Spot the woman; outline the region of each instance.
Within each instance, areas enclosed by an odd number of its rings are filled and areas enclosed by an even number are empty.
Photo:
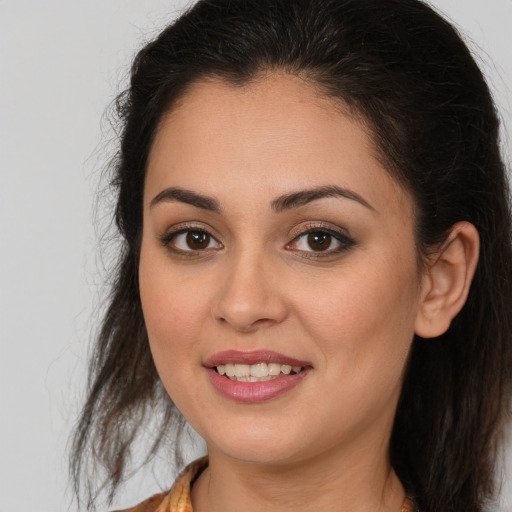
[[[508,189],[498,146],[498,122],[490,94],[480,72],[455,30],[424,3],[414,0],[202,0],[143,49],[134,61],[130,87],[117,103],[123,127],[114,180],[118,193],[116,218],[124,243],[110,304],[100,332],[90,375],[90,394],[77,429],[72,466],[77,486],[89,452],[106,468],[110,499],[125,475],[131,444],[146,420],[161,420],[150,458],[172,430],[182,427],[180,412],[206,441],[209,457],[186,468],[171,490],[148,499],[132,511],[225,510],[480,511],[492,495],[495,446],[508,410],[511,378],[511,258]],[[90,487],[88,506],[94,505],[94,488]]]

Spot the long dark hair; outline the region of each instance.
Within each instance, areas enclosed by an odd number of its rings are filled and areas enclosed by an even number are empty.
[[[408,492],[413,494],[422,512],[479,512],[492,492],[496,442],[510,405],[512,360],[512,259],[509,202],[505,168],[499,152],[499,124],[491,95],[480,71],[455,28],[420,0],[201,0],[139,52],[133,64],[130,87],[117,100],[117,110],[122,128],[119,152],[113,168],[113,183],[118,197],[115,216],[123,244],[109,302],[90,367],[88,398],[75,432],[71,468],[77,491],[89,454],[106,472],[105,482],[111,499],[126,473],[132,445],[146,419],[157,417],[160,422],[149,456],[155,453],[171,430],[183,424],[170,399],[164,393],[152,360],[140,304],[137,275],[142,222],[142,198],[147,159],[159,121],[193,82],[212,75],[242,86],[262,72],[276,70],[300,76],[319,88],[319,93],[338,99],[368,124],[385,167],[413,196],[417,205],[416,240],[420,256],[441,242],[455,222],[467,220],[476,226],[481,239],[480,259],[467,302],[446,333],[435,340],[414,339],[391,438],[389,459]],[[88,506],[94,502],[94,487],[89,487]]]

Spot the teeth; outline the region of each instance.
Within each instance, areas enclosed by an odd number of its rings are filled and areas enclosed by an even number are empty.
[[[280,374],[281,370],[281,365],[276,363],[271,363],[267,365],[268,369],[268,374],[274,376],[276,376]]]
[[[259,364],[254,364],[250,366],[250,372],[251,376],[256,377],[264,377],[268,376],[268,365],[265,363],[257,363]]]
[[[249,365],[241,364],[237,364],[235,365],[234,366],[234,372],[236,377],[238,378],[245,377],[249,377],[251,373],[251,368]]]
[[[250,382],[267,381],[277,377],[281,374],[288,375],[292,373],[298,373],[304,368],[300,366],[282,365],[275,363],[266,363],[262,362],[253,365],[228,363],[224,365],[219,365],[216,367],[217,371],[220,375],[225,375],[232,380],[243,382]]]
[[[261,377],[250,376],[248,377],[234,377],[230,380],[235,380],[239,382],[260,382],[272,380],[272,379],[276,377],[267,376]]]
[[[289,365],[282,365],[281,368],[281,372],[287,375],[289,375],[291,373],[292,367]]]

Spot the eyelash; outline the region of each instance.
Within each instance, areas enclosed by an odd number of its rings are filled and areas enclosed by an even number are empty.
[[[284,248],[292,250],[302,255],[307,258],[314,259],[324,258],[342,253],[355,245],[355,241],[344,233],[322,225],[311,225],[307,229],[300,231]],[[162,245],[170,251],[175,254],[187,257],[196,257],[200,255],[204,256],[206,252],[214,251],[222,249],[223,245],[206,229],[202,227],[190,225],[181,226],[166,234],[160,238]],[[329,246],[324,250],[315,251],[315,250],[292,249],[292,245],[297,243],[301,238],[306,237],[313,234],[326,235],[330,237]],[[207,236],[208,244],[206,247],[198,249],[184,249],[174,246],[178,237],[187,234],[201,234]],[[338,244],[337,248],[329,249],[334,240]],[[215,248],[209,247],[212,242],[218,244]]]
[[[191,257],[197,256],[207,250],[212,250],[212,248],[207,247],[200,249],[183,249],[173,246],[173,242],[175,243],[177,238],[182,235],[198,234],[206,235],[208,238],[208,247],[213,240],[220,246],[215,248],[215,250],[221,249],[223,246],[208,230],[198,226],[190,225],[185,226],[181,226],[166,234],[160,239],[162,245],[175,254]]]
[[[355,245],[355,241],[344,233],[322,225],[313,225],[299,233],[286,247],[289,248],[292,244],[296,244],[301,238],[314,234],[326,235],[331,237],[329,245],[330,246],[334,240],[339,244],[336,248],[317,251],[311,250],[298,250],[298,252],[302,253],[305,257],[313,259],[324,258],[342,253]]]

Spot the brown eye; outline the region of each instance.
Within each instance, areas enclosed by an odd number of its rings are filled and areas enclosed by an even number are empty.
[[[332,237],[330,234],[323,232],[312,232],[307,235],[307,242],[310,248],[314,251],[324,251],[330,248],[332,241]]]
[[[323,229],[319,227],[317,230],[313,228],[304,232],[289,243],[286,247],[289,250],[297,251],[305,257],[326,256],[333,256],[346,250],[355,245],[355,241],[343,233],[327,229]]]
[[[208,233],[200,231],[188,231],[186,235],[186,243],[189,248],[193,250],[200,250],[204,249],[208,247],[210,242],[210,236]]]
[[[174,251],[181,252],[188,252],[188,253],[205,251],[221,249],[224,246],[211,235],[207,231],[187,229],[175,232],[165,236],[162,240],[163,245]]]

